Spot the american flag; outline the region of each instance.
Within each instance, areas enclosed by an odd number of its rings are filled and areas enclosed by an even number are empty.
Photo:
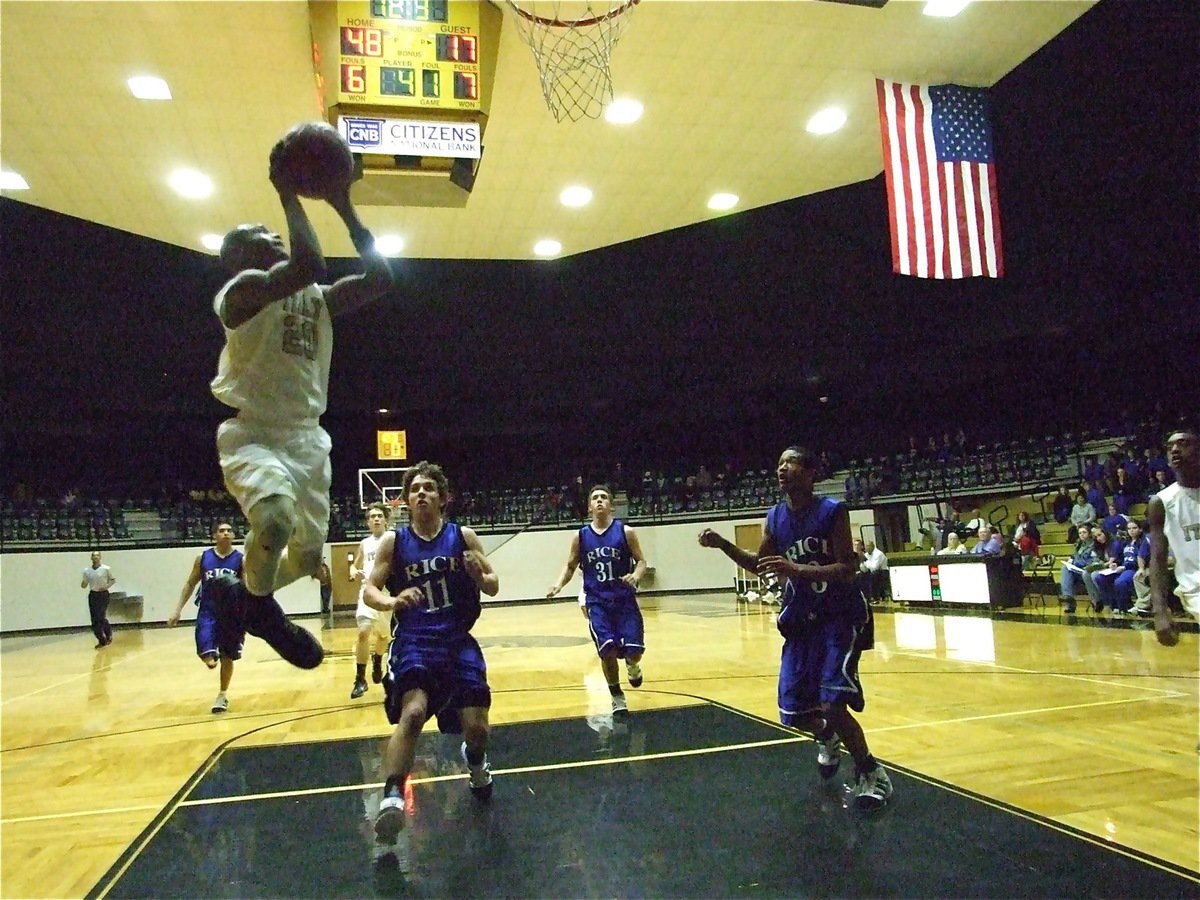
[[[1001,277],[1004,272],[992,137],[985,89],[952,85],[912,85],[876,79],[889,211],[894,273],[927,278],[953,279],[976,276]]]

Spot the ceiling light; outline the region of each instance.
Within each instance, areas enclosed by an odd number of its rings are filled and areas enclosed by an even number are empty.
[[[630,98],[617,98],[605,109],[604,116],[609,123],[622,125],[636,122],[641,116],[643,112],[643,106],[641,102]]]
[[[923,14],[927,16],[938,17],[952,17],[957,15],[969,4],[970,0],[927,0],[926,4],[923,10]]]
[[[201,199],[209,196],[213,191],[213,184],[211,179],[206,175],[194,169],[184,168],[172,172],[168,180],[171,187],[180,195],[189,199]]]
[[[549,239],[544,239],[539,241],[533,246],[533,251],[536,255],[544,257],[550,257],[558,255],[562,249],[561,243],[555,240]]]
[[[25,179],[18,173],[10,171],[0,171],[0,190],[25,190],[29,189],[29,185]]]
[[[806,124],[806,129],[809,133],[818,134],[827,134],[835,132],[843,127],[847,119],[845,112],[837,107],[828,107],[813,115]]]
[[[721,211],[730,209],[737,205],[739,198],[736,194],[728,193],[715,193],[708,201],[707,205],[709,209]]]
[[[208,251],[220,251],[224,239],[222,235],[207,233],[201,236],[201,243]]]
[[[168,85],[163,79],[153,76],[136,76],[128,79],[127,84],[134,97],[143,100],[171,100],[172,96]]]
[[[385,407],[382,407],[377,410],[378,414],[385,415],[389,413],[389,409]]]
[[[403,251],[405,244],[403,237],[393,234],[383,234],[376,237],[374,244],[376,250],[381,254],[385,256],[394,256],[398,255]]]
[[[582,186],[569,186],[560,193],[560,201],[564,206],[571,207],[581,207],[587,205],[592,200],[593,194],[589,188]]]

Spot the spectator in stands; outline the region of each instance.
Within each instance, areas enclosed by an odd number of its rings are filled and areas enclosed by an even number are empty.
[[[1004,541],[998,532],[993,532],[990,526],[984,525],[978,529],[978,541],[970,552],[976,555],[1001,555],[1004,551]]]
[[[957,429],[954,440],[955,455],[960,459],[964,459],[968,457],[970,453],[967,443],[967,438],[964,431],[961,427]]]
[[[1094,610],[1098,611],[1101,607],[1099,594],[1094,578],[1096,572],[1107,566],[1111,551],[1115,542],[1102,524],[1095,524],[1091,530],[1096,560],[1084,575],[1084,584],[1093,606]]]
[[[1169,479],[1169,473],[1160,470],[1154,472],[1154,480],[1151,484],[1149,492],[1150,496],[1154,496],[1169,487],[1171,483]]]
[[[1021,555],[1023,568],[1028,568],[1039,554],[1041,539],[1040,532],[1036,524],[1032,520],[1027,511],[1022,510],[1017,513],[1017,523],[1013,531],[1012,544]]]
[[[937,551],[938,555],[960,555],[968,553],[967,549],[960,539],[957,533],[950,531],[946,537],[946,546],[942,549]]]
[[[1131,518],[1124,514],[1114,512],[1104,518],[1102,523],[1106,532],[1112,537],[1120,540],[1124,539],[1127,525]]]
[[[1070,560],[1062,565],[1060,593],[1065,613],[1071,614],[1076,611],[1075,597],[1079,586],[1085,584],[1085,579],[1090,567],[1094,568],[1100,561],[1097,556],[1095,545],[1092,538],[1091,527],[1087,524],[1081,524],[1078,529],[1078,537]]]
[[[1087,499],[1086,494],[1081,490],[1077,494],[1070,516],[1071,527],[1068,531],[1068,540],[1074,540],[1078,538],[1078,529],[1085,524],[1091,526],[1097,522],[1097,514],[1095,508]]]
[[[106,616],[109,600],[109,590],[115,583],[115,579],[109,566],[102,564],[100,552],[95,551],[91,553],[91,565],[83,569],[80,587],[88,589],[88,603],[91,628],[97,640],[96,649],[100,649],[112,643],[113,630]]]
[[[1070,496],[1068,486],[1062,485],[1058,488],[1058,492],[1053,501],[1052,512],[1053,517],[1056,523],[1063,524],[1069,521],[1071,517],[1073,502]]]
[[[1135,504],[1144,502],[1145,498],[1143,491],[1137,486],[1136,476],[1129,474],[1125,468],[1117,471],[1117,482],[1113,494],[1113,508],[1115,512],[1128,515]]]
[[[1105,490],[1102,486],[1105,482],[1092,483],[1087,490],[1086,498],[1088,503],[1093,507],[1097,518],[1101,518],[1106,517],[1109,513],[1109,507],[1106,498]]]
[[[713,479],[711,474],[703,464],[700,466],[696,475],[696,485],[703,490],[710,490],[713,484]]]
[[[1144,582],[1148,579],[1149,557],[1149,542],[1137,520],[1131,520],[1127,523],[1128,539],[1121,542],[1113,542],[1113,548],[1109,553],[1107,566],[1093,575],[1099,599],[1096,609],[1097,613],[1106,605],[1110,606],[1115,614],[1124,615],[1132,611],[1135,580],[1139,578]]]
[[[865,578],[865,594],[871,601],[881,601],[886,599],[889,585],[888,562],[886,555],[873,542],[868,540],[864,546],[865,555],[859,567],[859,571]]]
[[[1104,473],[1103,467],[1094,455],[1085,457],[1082,473],[1082,477],[1084,482],[1089,485],[1098,484],[1103,477]]]
[[[983,515],[981,508],[977,506],[972,509],[972,518],[967,522],[966,527],[969,534],[978,534],[979,530],[986,527],[991,531],[990,523]]]

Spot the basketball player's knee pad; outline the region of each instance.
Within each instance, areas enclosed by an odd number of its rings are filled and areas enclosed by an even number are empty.
[[[252,507],[248,515],[249,524],[259,542],[268,547],[281,551],[287,544],[294,529],[295,502],[289,498],[280,494],[262,499]]]

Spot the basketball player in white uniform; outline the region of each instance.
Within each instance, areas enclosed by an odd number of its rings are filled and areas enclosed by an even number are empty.
[[[359,582],[359,591],[356,612],[357,632],[356,647],[356,675],[350,699],[357,699],[367,692],[368,686],[365,675],[367,658],[370,652],[372,664],[372,681],[378,685],[382,679],[382,654],[386,652],[390,637],[391,616],[366,605],[363,598],[365,584],[371,573],[378,547],[387,531],[390,515],[388,507],[382,504],[373,504],[367,508],[366,522],[371,534],[362,540],[349,569],[350,579]]]
[[[225,483],[249,522],[244,555],[245,582],[214,585],[220,603],[234,606],[248,632],[264,639],[288,661],[303,668],[316,668],[324,655],[320,644],[310,633],[287,620],[272,592],[318,569],[328,528],[331,443],[318,421],[326,408],[332,341],[332,317],[355,309],[387,292],[393,284],[390,268],[351,203],[348,186],[327,200],[342,219],[366,267],[363,274],[343,278],[331,285],[318,284],[327,271],[319,242],[297,195],[276,170],[272,153],[271,179],[278,192],[288,226],[290,253],[280,236],[262,225],[240,225],[225,236],[219,256],[233,276],[215,297],[214,309],[224,329],[225,342],[212,390],[217,399],[238,412],[218,428],[217,443]]]
[[[1175,591],[1188,615],[1200,619],[1200,435],[1192,428],[1173,433],[1167,440],[1168,462],[1175,474],[1177,481],[1150,499],[1147,516],[1150,532],[1150,577],[1155,629],[1159,642],[1166,646],[1175,646],[1180,639],[1169,608],[1168,546],[1175,559],[1174,574],[1177,585]]]

